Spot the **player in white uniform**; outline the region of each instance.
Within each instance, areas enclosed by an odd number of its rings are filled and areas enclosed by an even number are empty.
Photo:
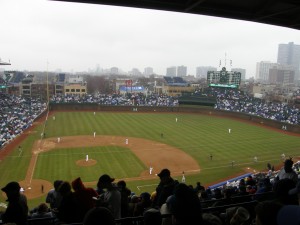
[[[60,143],[60,139],[61,140],[59,136],[57,139],[57,143]]]
[[[125,142],[126,145],[128,145],[128,139],[126,139]]]
[[[93,133],[94,139],[96,136],[96,132]]]
[[[86,157],[86,163],[89,159],[89,156],[87,154]]]
[[[255,164],[258,160],[258,159],[255,155],[254,160]]]
[[[149,173],[151,176],[153,169],[153,167],[151,165],[149,169]]]
[[[182,173],[182,183],[185,183],[186,180],[184,170]]]

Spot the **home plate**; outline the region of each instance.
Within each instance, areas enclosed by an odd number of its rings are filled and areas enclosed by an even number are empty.
[[[28,187],[29,191],[31,188],[32,187]]]

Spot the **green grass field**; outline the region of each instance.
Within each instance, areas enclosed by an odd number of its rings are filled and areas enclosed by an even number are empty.
[[[46,137],[57,137],[83,135],[93,135],[94,130],[99,135],[107,135],[137,137],[165,143],[180,149],[195,158],[201,169],[201,173],[186,176],[186,183],[194,185],[199,181],[205,185],[222,180],[235,174],[246,172],[247,167],[251,168],[249,172],[265,170],[267,163],[278,165],[282,163],[280,155],[284,152],[286,156],[299,156],[300,138],[270,130],[262,126],[255,126],[229,119],[193,114],[161,113],[110,113],[106,112],[93,114],[92,112],[60,112],[55,114],[56,120],[48,119],[45,128]],[[39,154],[33,179],[43,179],[52,182],[56,179],[61,179],[71,181],[80,175],[84,181],[96,181],[102,173],[107,173],[116,178],[134,177],[147,168],[128,148],[112,146],[88,147],[84,150],[79,148],[73,149],[60,149],[60,151],[51,151]],[[34,140],[39,139],[44,125],[40,125],[21,145],[23,150],[22,154],[16,149],[0,163],[0,186],[2,187],[8,182],[14,180],[19,181],[24,179],[31,156],[31,151]],[[154,180],[127,182],[128,187],[137,194],[144,191],[153,192],[159,181],[158,177]],[[97,159],[99,163],[93,166],[84,168],[76,166],[75,161],[83,158],[87,153]],[[39,202],[43,202],[46,196],[30,201],[30,206],[34,206]],[[253,156],[258,156],[258,163],[253,162]],[[0,194],[0,202],[5,201],[5,196]],[[231,167],[231,161],[235,161],[235,166]],[[208,157],[213,154],[213,161]],[[164,133],[164,139],[159,135]],[[179,122],[174,122],[177,117]],[[230,127],[231,133],[227,133]],[[182,177],[174,177],[180,180]]]

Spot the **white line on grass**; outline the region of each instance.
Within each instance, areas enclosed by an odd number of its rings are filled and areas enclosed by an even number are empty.
[[[137,186],[137,188],[140,192],[140,188],[148,186],[156,186],[158,184],[148,184],[150,185],[145,185]]]
[[[219,169],[227,167],[231,167],[231,165],[225,165],[223,166],[214,167],[206,168],[202,168],[198,170],[189,170],[185,171],[186,173],[193,172],[197,172],[203,170]],[[245,165],[254,165],[258,163],[261,162],[268,162],[272,160],[276,160],[278,158],[275,158],[271,159],[259,161],[256,163],[255,162],[241,163],[238,164],[237,162],[234,166],[235,167]],[[140,192],[143,187],[152,186],[159,185],[157,184],[149,184],[147,185],[141,185],[137,186],[137,188]],[[183,173],[181,172],[172,172],[176,174],[179,173]],[[298,155],[297,157],[299,157]]]

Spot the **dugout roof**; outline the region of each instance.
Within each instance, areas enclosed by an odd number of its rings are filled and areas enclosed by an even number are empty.
[[[300,29],[300,0],[53,0],[56,1],[77,2],[86,3],[110,5],[118,6],[133,7],[151,9],[171,11],[186,13],[198,14],[218,17],[222,17],[256,22],[280,26],[296,29]]]

